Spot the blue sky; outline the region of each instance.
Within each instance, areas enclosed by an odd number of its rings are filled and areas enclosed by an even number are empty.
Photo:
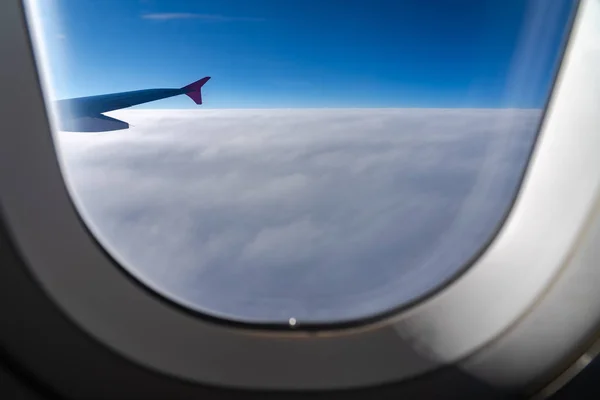
[[[41,13],[56,97],[65,98],[158,87],[180,87],[207,75],[214,77],[204,88],[205,108],[350,107],[500,107],[539,108],[544,106],[574,0],[443,0],[435,1],[413,0],[301,0],[222,0],[216,1],[194,0],[42,0]],[[183,96],[145,105],[151,108],[194,108],[194,104]]]

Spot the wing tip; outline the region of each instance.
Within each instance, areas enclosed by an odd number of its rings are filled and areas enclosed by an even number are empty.
[[[205,77],[188,85],[187,85],[182,88],[187,96],[191,98],[196,104],[201,105],[202,103],[202,99],[201,88],[211,79],[210,75]]]

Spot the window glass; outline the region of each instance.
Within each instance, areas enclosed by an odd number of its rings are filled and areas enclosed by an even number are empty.
[[[421,299],[459,275],[492,239],[517,193],[557,71],[576,2],[569,0],[368,0],[254,0],[250,1],[116,0],[27,0],[28,21],[35,34],[36,55],[46,82],[45,93],[53,117],[54,137],[67,185],[90,231],[127,272],[165,298],[205,314],[250,323],[340,323],[376,316]]]

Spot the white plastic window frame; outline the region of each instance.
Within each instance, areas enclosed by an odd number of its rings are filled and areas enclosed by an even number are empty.
[[[0,109],[4,131],[0,138],[0,207],[12,234],[32,273],[52,300],[81,328],[127,358],[167,374],[207,384],[260,389],[329,389],[350,388],[402,380],[450,363],[459,363],[465,371],[489,382],[505,386],[520,385],[553,373],[557,365],[573,357],[584,337],[590,336],[600,321],[600,290],[580,290],[583,282],[599,282],[600,274],[593,256],[600,221],[596,216],[600,173],[600,0],[582,0],[538,140],[519,194],[507,219],[493,242],[468,271],[442,291],[415,306],[382,321],[350,329],[312,332],[259,330],[218,324],[196,317],[152,295],[124,275],[85,227],[68,193],[58,163],[31,44],[20,0],[7,0],[0,7],[0,54],[9,54],[0,77]],[[548,333],[551,326],[569,327],[558,340]]]

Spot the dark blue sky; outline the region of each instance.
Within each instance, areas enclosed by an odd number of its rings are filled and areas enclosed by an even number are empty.
[[[42,6],[44,33],[52,67],[55,96],[62,98],[157,87],[179,87],[207,75],[214,77],[204,88],[206,108],[281,107],[505,107],[538,108],[543,106],[551,83],[573,0],[433,0],[301,0],[214,0],[54,0]],[[184,96],[150,104],[155,108],[191,108],[195,105]]]

